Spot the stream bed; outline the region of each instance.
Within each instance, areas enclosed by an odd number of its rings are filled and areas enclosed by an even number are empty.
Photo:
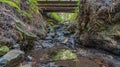
[[[78,47],[77,45],[80,45],[75,42],[74,32],[71,32],[66,29],[70,26],[68,25],[55,25],[54,27],[53,25],[53,29],[51,32],[51,29],[47,29],[49,30],[47,35],[41,40],[38,40],[34,42],[34,46],[32,50],[28,51],[25,55],[23,61],[23,63],[21,63],[22,67],[120,67],[120,56],[117,56],[109,52],[95,48],[89,48],[81,46]],[[77,55],[77,59],[58,60],[56,61],[52,60],[52,56],[59,52],[59,51],[63,49],[68,50],[70,50]]]

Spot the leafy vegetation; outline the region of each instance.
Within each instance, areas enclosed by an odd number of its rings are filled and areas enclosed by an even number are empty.
[[[20,10],[21,12],[21,10],[18,5],[13,2],[14,1],[8,0],[0,0],[0,2],[6,3],[13,7],[17,8],[19,12]]]
[[[20,27],[16,26],[16,29],[28,36],[33,37],[37,37],[35,34],[27,32],[27,31],[21,29]]]
[[[59,14],[52,12],[54,13],[50,13],[51,18],[53,18],[59,22],[63,22],[63,21],[62,17],[58,15]]]
[[[14,0],[0,0],[0,2],[9,4],[11,6],[15,8],[16,8],[19,13],[23,13],[25,15],[30,18],[33,16],[31,15],[35,13],[33,12],[37,12],[38,14],[37,7],[37,0],[28,0],[29,7],[29,9],[30,7],[29,12],[23,11],[25,10],[20,9],[19,4],[20,6],[20,1],[18,0],[12,1]]]
[[[37,0],[28,0],[28,4],[30,9],[29,10],[30,12],[29,13],[33,14],[36,13],[34,12],[39,13],[38,8],[37,4],[38,6]]]
[[[68,23],[72,22],[72,23],[76,22],[77,14],[77,12],[73,13],[64,13],[60,14],[60,15],[64,21],[64,23],[67,22]]]

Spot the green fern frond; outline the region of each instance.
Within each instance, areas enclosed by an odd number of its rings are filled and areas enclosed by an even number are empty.
[[[9,0],[0,0],[0,2],[6,3],[13,7],[19,9],[17,10],[21,10],[18,5],[13,2]]]

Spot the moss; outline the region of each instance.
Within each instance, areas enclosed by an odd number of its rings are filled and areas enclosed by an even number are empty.
[[[23,13],[25,15],[29,18],[30,18],[34,17],[32,16],[34,13],[38,13],[37,7],[38,9],[37,4],[37,0],[30,0],[28,1],[29,7],[29,11],[27,13],[24,9],[23,11],[20,7],[19,8],[20,2],[19,0],[11,0],[13,1],[9,0],[0,0],[0,2],[5,3],[15,8],[16,8],[19,13]]]
[[[73,59],[77,58],[77,55],[76,54],[71,52],[71,50],[62,50],[58,52],[57,55],[56,54],[53,58],[54,61],[58,60],[62,60]]]
[[[0,56],[1,56],[8,52],[9,50],[10,49],[6,46],[1,46],[0,49]]]
[[[61,16],[60,16],[56,13],[51,13],[50,17],[51,15],[51,19],[52,18],[58,21],[59,22],[63,22],[63,20]]]

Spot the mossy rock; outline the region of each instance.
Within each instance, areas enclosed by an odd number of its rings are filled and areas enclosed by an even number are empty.
[[[74,59],[78,58],[77,57],[77,56],[74,52],[73,54],[71,50],[66,50],[64,49],[60,51],[54,56],[53,55],[53,59],[54,61],[61,60]]]
[[[5,54],[9,51],[9,48],[6,46],[1,46],[0,49],[0,56],[4,55]]]

